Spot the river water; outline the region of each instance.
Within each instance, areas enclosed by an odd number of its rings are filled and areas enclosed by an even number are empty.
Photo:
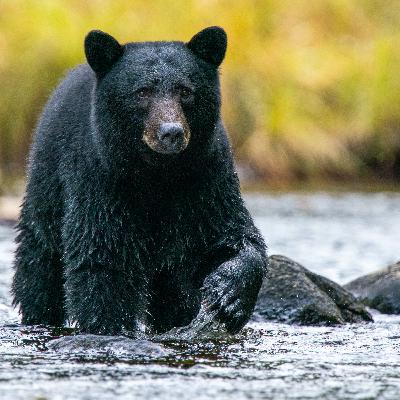
[[[9,292],[14,245],[14,232],[10,227],[0,226],[0,400],[127,399],[327,399],[400,399],[400,317],[383,315],[373,311],[375,323],[352,325],[341,327],[305,327],[271,323],[250,323],[238,337],[219,341],[154,343],[123,338],[106,338],[88,351],[86,347],[51,349],[51,340],[63,333],[40,327],[24,327],[18,324],[18,314],[11,308]],[[314,271],[342,283],[387,265],[400,259],[399,243],[400,233],[400,194],[388,193],[359,194],[349,193],[336,195],[324,193],[304,194],[293,193],[289,194],[248,194],[246,200],[258,226],[267,240],[271,254],[283,254],[292,258]]]

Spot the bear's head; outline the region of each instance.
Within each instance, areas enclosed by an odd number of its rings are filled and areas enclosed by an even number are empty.
[[[85,50],[87,61],[96,76],[96,84],[93,94],[92,113],[91,117],[94,130],[94,139],[101,157],[105,163],[114,163],[123,168],[139,159],[151,164],[158,164],[181,157],[185,154],[200,154],[212,141],[215,129],[220,117],[220,95],[218,69],[225,55],[227,43],[226,35],[223,29],[218,27],[209,27],[196,34],[188,43],[178,42],[133,42],[122,45],[110,35],[98,30],[90,31],[85,40]]]

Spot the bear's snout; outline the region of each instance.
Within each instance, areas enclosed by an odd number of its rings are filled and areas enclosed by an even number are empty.
[[[177,153],[181,151],[184,139],[184,129],[181,123],[171,122],[162,123],[159,128],[157,133],[157,137],[160,142],[163,146],[166,153]]]
[[[188,145],[190,138],[190,130],[183,111],[179,103],[172,99],[161,99],[163,100],[154,101],[149,111],[149,115],[145,122],[145,126],[143,134],[143,140],[154,152],[165,154],[177,154],[185,150]]]

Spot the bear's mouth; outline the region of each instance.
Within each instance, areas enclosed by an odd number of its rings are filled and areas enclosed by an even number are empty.
[[[166,167],[174,169],[173,166],[175,163],[180,162],[181,157],[185,154],[184,150],[178,153],[165,153],[157,152],[153,150],[146,146],[148,149],[141,152],[141,157],[144,162],[148,165],[155,168],[164,168]]]

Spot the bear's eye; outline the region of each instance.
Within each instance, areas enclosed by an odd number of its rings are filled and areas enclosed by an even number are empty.
[[[136,90],[136,95],[140,98],[144,99],[149,97],[150,96],[152,91],[151,88],[147,87],[143,87]]]
[[[185,87],[181,87],[180,90],[180,95],[182,99],[187,100],[191,98],[193,94],[193,91],[189,88]]]

